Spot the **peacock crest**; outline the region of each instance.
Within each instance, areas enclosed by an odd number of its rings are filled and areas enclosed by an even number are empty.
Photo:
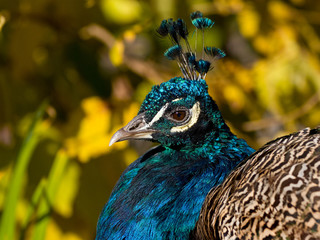
[[[189,43],[188,39],[189,35],[189,31],[186,24],[184,20],[179,18],[175,22],[172,18],[165,20],[163,20],[157,30],[160,36],[164,37],[168,36],[171,41],[173,46],[165,51],[164,56],[170,60],[176,60],[181,71],[183,75],[186,79],[194,80],[205,79],[207,72],[212,69],[212,62],[221,58],[225,57],[225,53],[220,49],[216,47],[209,46],[205,46],[204,39],[205,41],[205,30],[213,28],[214,23],[211,19],[204,17],[202,13],[197,11],[190,14],[191,22],[195,28],[195,29],[192,35],[195,35],[196,39],[195,43],[197,43],[198,31],[201,31],[202,39],[202,50],[201,57],[197,57],[196,45],[193,50]]]

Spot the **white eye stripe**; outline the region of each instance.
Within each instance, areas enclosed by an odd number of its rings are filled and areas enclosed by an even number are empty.
[[[161,118],[169,105],[169,103],[166,103],[159,111],[154,117],[148,125],[148,127],[150,126]],[[173,100],[170,102],[175,102],[180,100],[184,98],[178,98]]]
[[[184,125],[178,126],[171,128],[170,132],[181,132],[185,131],[194,125],[198,120],[200,113],[200,103],[198,102],[196,102],[193,106],[190,112],[191,115],[191,119]]]
[[[176,99],[175,99],[171,102],[174,102],[184,99],[182,98],[178,98]]]
[[[155,122],[159,120],[163,115],[169,104],[170,103],[166,103],[159,111],[154,117],[148,125],[150,126]]]
[[[181,132],[185,131],[194,125],[198,120],[200,113],[200,103],[198,102],[196,102],[190,111],[191,118],[190,119],[186,124],[179,126],[178,126],[171,128],[170,132]],[[159,111],[154,117],[146,126],[146,128],[150,127],[151,126],[161,118],[164,114],[169,105],[169,103],[166,103]],[[179,98],[172,101],[173,102],[181,100],[183,98]]]

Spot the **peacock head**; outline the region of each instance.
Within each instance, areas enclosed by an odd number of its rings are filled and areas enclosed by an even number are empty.
[[[196,53],[192,51],[187,39],[188,31],[185,22],[179,18],[176,22],[170,19],[163,21],[157,31],[162,36],[168,36],[175,45],[167,50],[164,55],[171,60],[177,60],[179,66],[184,77],[177,77],[154,87],[146,97],[137,116],[124,127],[119,130],[115,133],[110,141],[110,145],[116,142],[131,139],[138,139],[154,141],[161,143],[164,147],[179,147],[188,146],[190,147],[200,145],[206,135],[211,133],[217,129],[223,129],[225,125],[217,106],[208,93],[208,87],[204,79],[212,63],[208,60],[196,58]],[[213,23],[210,19],[204,18],[200,12],[191,13],[191,19],[194,26],[202,31],[212,27]],[[214,60],[221,58],[225,56],[224,52],[217,48],[213,47],[205,47],[203,42],[203,52],[210,58]],[[183,49],[181,39],[183,39],[186,50]]]

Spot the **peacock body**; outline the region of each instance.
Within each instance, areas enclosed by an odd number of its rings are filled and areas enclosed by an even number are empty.
[[[217,106],[208,93],[208,86],[203,78],[210,67],[210,62],[203,59],[197,59],[195,53],[190,51],[190,46],[187,40],[188,31],[184,22],[180,18],[176,21],[170,19],[162,22],[158,30],[159,34],[163,36],[168,35],[175,45],[166,51],[165,56],[177,60],[184,76],[174,78],[157,86],[154,86],[143,102],[137,116],[124,127],[115,133],[109,144],[128,139],[139,139],[159,142],[159,146],[150,150],[130,165],[121,176],[101,214],[98,222],[96,240],[115,239],[188,239],[198,219],[203,202],[210,189],[220,184],[226,177],[240,162],[254,151],[245,141],[236,137],[225,123]],[[202,30],[212,27],[213,23],[210,19],[204,18],[197,11],[192,17],[195,26]],[[205,51],[211,58],[215,59],[225,56],[220,49],[205,46]],[[183,50],[181,39],[185,41],[187,51]]]
[[[163,21],[158,30],[160,35],[169,37],[175,45],[164,52],[167,58],[177,61],[184,77],[177,77],[152,88],[142,104],[137,116],[124,127],[115,133],[109,144],[128,139],[138,139],[158,142],[160,145],[150,150],[134,162],[124,171],[99,217],[96,240],[115,239],[254,239],[320,239],[320,129],[307,129],[275,140],[267,144],[256,152],[243,140],[236,137],[225,123],[217,106],[208,93],[208,87],[204,79],[211,66],[211,62],[204,59],[197,59],[187,40],[188,31],[184,22],[180,18],[176,21],[169,19]],[[203,17],[201,13],[197,12],[191,14],[192,23],[199,30],[211,28],[214,23],[209,19]],[[225,55],[221,50],[213,47],[203,47],[204,53],[212,59],[219,59]],[[180,40],[184,41],[185,51]]]
[[[120,133],[122,136],[146,139],[159,142],[161,145],[149,151],[129,166],[122,175],[115,187],[108,202],[102,212],[99,220],[96,239],[187,239],[199,217],[201,207],[204,200],[211,188],[220,184],[235,166],[254,151],[243,140],[238,138],[230,132],[221,115],[216,104],[208,95],[207,86],[204,80],[188,80],[181,78],[175,78],[153,88],[144,101],[138,114]],[[180,119],[178,114],[186,116]]]
[[[307,128],[296,133],[280,138],[268,143],[252,155],[230,174],[223,184],[211,191],[206,198],[194,235],[194,239],[320,239],[320,128],[311,130]]]

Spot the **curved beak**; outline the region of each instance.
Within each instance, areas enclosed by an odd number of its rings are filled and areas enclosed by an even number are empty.
[[[116,141],[117,142],[130,139],[143,139],[147,140],[152,138],[151,134],[157,131],[154,130],[149,128],[150,126],[146,123],[145,119],[145,115],[146,114],[142,113],[135,117],[125,126],[117,131],[112,137],[110,141],[109,146],[113,145]]]

